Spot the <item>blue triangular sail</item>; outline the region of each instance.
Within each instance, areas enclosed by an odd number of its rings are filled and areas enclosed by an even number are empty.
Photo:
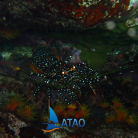
[[[58,120],[58,119],[55,113],[51,107],[49,107],[50,115],[50,121],[53,121],[55,123],[59,123]],[[48,128],[47,126],[46,130],[51,130],[57,128],[59,128],[59,126],[55,126],[54,124],[48,124]]]
[[[53,121],[55,123],[59,123],[58,120],[58,119],[55,113],[51,107],[49,107],[50,115],[50,121]]]

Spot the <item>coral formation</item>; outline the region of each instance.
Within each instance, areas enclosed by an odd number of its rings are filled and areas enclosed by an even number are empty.
[[[120,99],[116,97],[112,100],[113,104],[112,108],[115,110],[123,106],[124,104],[121,99]]]
[[[114,110],[114,112],[110,114],[106,117],[106,122],[110,123],[114,121],[118,121],[116,122],[120,121],[127,122],[129,124],[131,124],[136,125],[137,123],[137,118],[136,114],[129,114],[129,110],[124,107],[124,104],[121,99],[120,99],[116,97],[111,101],[113,102],[113,106],[112,107]]]
[[[87,105],[81,105],[80,109],[77,111],[76,110],[75,117],[76,118],[86,118],[90,116],[91,114],[91,112],[90,107],[89,109]]]
[[[18,106],[22,106],[24,103],[25,98],[24,98],[19,95],[14,96],[12,99],[11,99],[5,103],[6,109],[12,111],[14,111]]]
[[[21,118],[29,122],[37,120],[36,119],[37,113],[36,106],[31,104],[27,104],[25,100],[26,100],[25,98],[20,95],[17,95],[15,96],[9,100],[5,103],[6,110],[11,111],[13,112],[13,110],[15,114],[17,113]]]
[[[0,37],[4,38],[5,39],[10,40],[16,38],[21,35],[18,30],[13,29],[15,30],[12,29],[6,28],[2,29],[0,29]]]
[[[109,114],[106,118],[106,122],[110,123],[114,121],[115,121],[116,117],[116,115],[114,114]]]
[[[84,25],[85,26],[89,26],[94,25],[100,22],[102,22],[106,20],[108,20],[112,17],[117,17],[125,14],[128,13],[129,0],[122,0],[118,2],[116,2],[112,4],[111,2],[107,1],[106,5],[103,1],[97,2],[95,4],[92,2],[88,3],[75,0],[73,3],[67,2],[66,1],[60,2],[54,2],[50,1],[51,6],[57,7],[58,5],[60,8],[60,12],[64,14],[63,15],[69,18],[73,18],[73,19],[78,21]]]
[[[66,106],[64,105],[57,105],[53,108],[57,116],[58,115],[62,115],[65,111]]]
[[[35,121],[36,120],[38,111],[36,110],[36,106],[31,104],[26,104],[28,105],[21,106],[21,107],[17,109],[17,114],[22,118],[29,122]]]
[[[105,100],[101,102],[100,106],[103,108],[108,108],[109,107],[109,103],[107,102],[105,101],[107,100]]]
[[[116,122],[117,121],[126,120],[126,119],[128,116],[128,110],[123,108],[124,107],[121,107],[115,111],[117,114]]]
[[[70,111],[74,111],[76,109],[76,105],[74,104],[71,104],[67,105],[68,110]]]
[[[88,118],[91,114],[91,110],[92,109],[88,108],[88,106],[84,104],[85,105],[82,105],[78,108],[77,109],[75,104],[70,104],[66,106],[64,105],[58,105],[54,107],[54,109],[55,113],[59,116],[63,116],[67,118],[69,117],[73,117],[74,119],[74,117],[78,119],[81,118]]]
[[[138,117],[134,114],[130,115],[129,115],[126,121],[127,121],[128,125],[129,124],[137,125],[138,121]]]

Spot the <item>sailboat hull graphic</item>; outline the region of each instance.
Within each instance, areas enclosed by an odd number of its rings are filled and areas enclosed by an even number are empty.
[[[48,125],[46,129],[47,130],[41,129],[45,132],[50,132],[56,129],[59,129],[59,126],[55,126],[55,124],[52,124],[50,121],[51,121],[57,124],[59,123],[58,120],[58,119],[55,113],[51,107],[49,107],[50,115],[50,120],[46,117],[44,118],[47,118],[49,120],[49,123],[42,123],[44,124],[48,124]]]

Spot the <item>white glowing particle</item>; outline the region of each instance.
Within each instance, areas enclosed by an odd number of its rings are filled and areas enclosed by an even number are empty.
[[[136,35],[136,30],[133,28],[129,28],[127,32],[127,34],[131,37],[137,36]]]
[[[106,21],[105,24],[106,28],[110,30],[114,29],[116,26],[115,22],[113,21]]]

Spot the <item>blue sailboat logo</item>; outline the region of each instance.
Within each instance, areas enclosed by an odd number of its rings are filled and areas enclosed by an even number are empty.
[[[48,124],[47,128],[45,129],[47,130],[41,129],[45,132],[50,132],[54,130],[59,129],[59,126],[56,126],[54,125],[59,123],[58,120],[58,119],[55,113],[51,107],[49,107],[50,115],[50,120],[48,117],[44,117],[48,119],[49,123],[41,123],[44,124]],[[51,123],[51,121],[52,121],[52,122]]]

